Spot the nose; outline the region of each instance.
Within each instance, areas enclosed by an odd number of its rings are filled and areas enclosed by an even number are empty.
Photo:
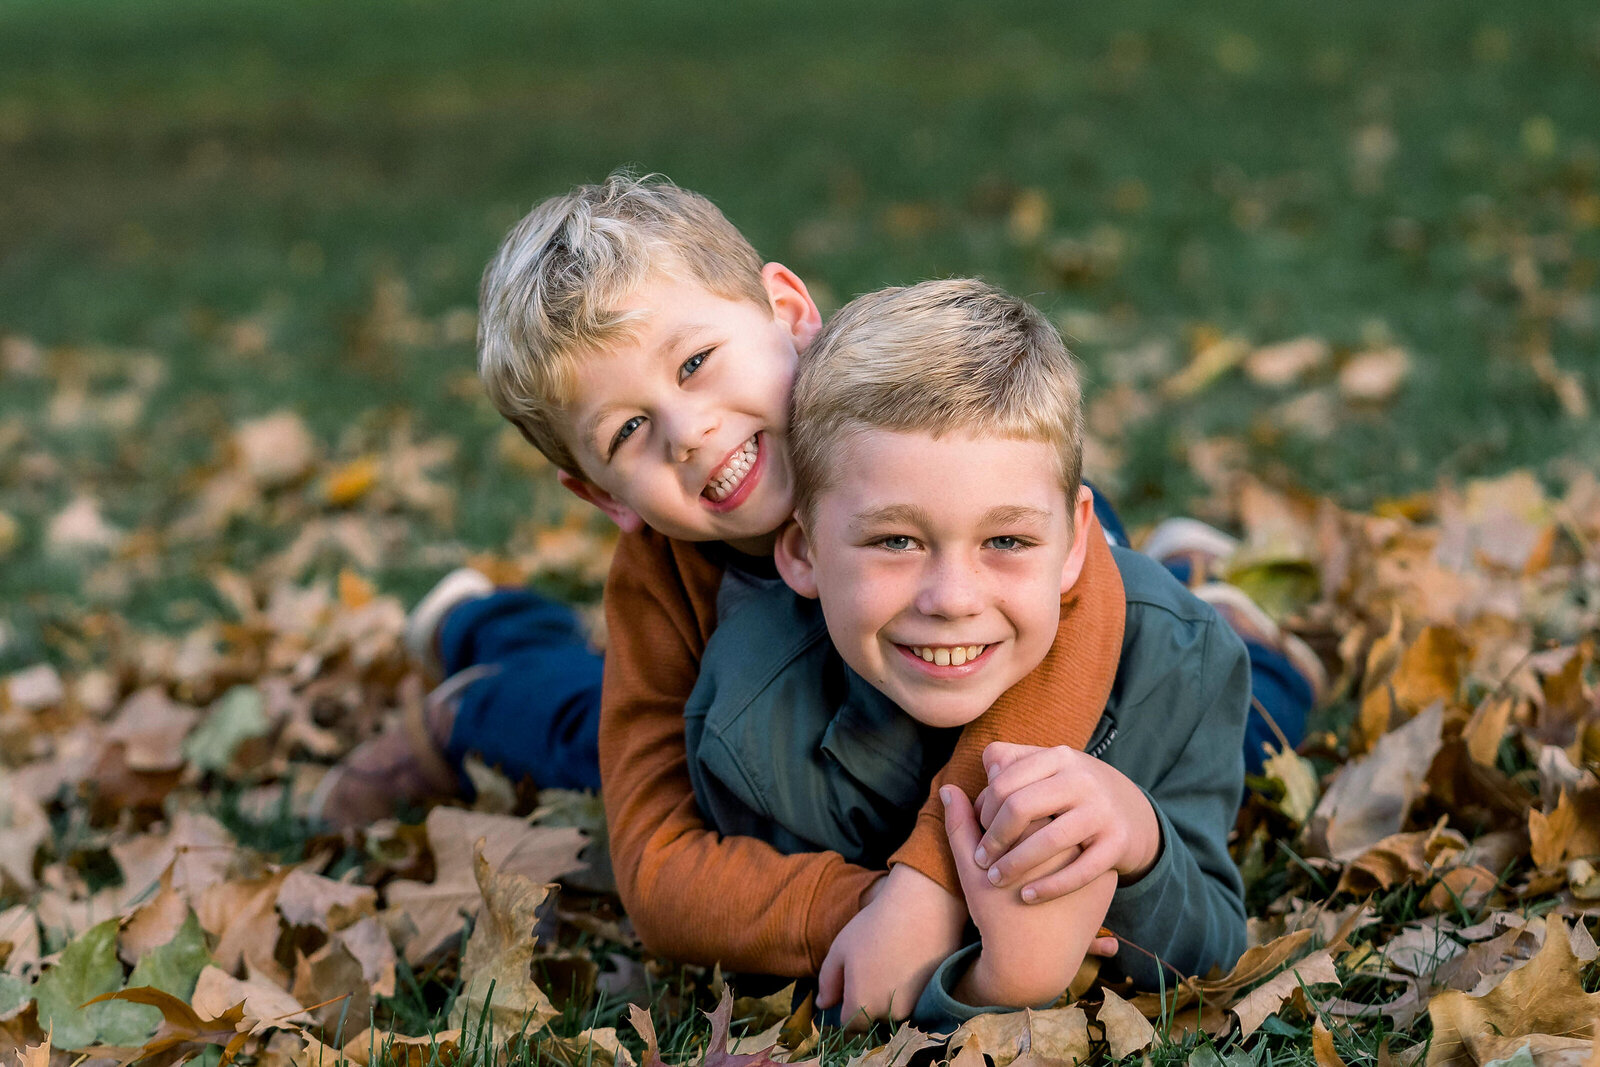
[[[944,618],[961,618],[978,614],[982,608],[981,578],[974,562],[959,554],[952,553],[934,556],[925,570],[915,605],[923,615]]]
[[[696,406],[683,406],[672,413],[667,419],[665,439],[673,462],[684,463],[712,436],[719,426],[719,420],[713,412],[705,408]]]

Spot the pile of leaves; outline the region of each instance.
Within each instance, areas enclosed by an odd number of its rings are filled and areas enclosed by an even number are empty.
[[[87,489],[25,523],[80,568],[90,608],[54,607],[39,661],[0,678],[0,1059],[60,1067],[84,1059],[304,1064],[383,1059],[417,1065],[518,1057],[563,1063],[760,1065],[818,1058],[889,1067],[935,1056],[970,1067],[1142,1056],[1206,1067],[1290,1056],[1320,1063],[1591,1063],[1600,1012],[1594,933],[1600,890],[1600,480],[1576,466],[1550,484],[1526,471],[1421,494],[1357,513],[1215,463],[1202,513],[1243,533],[1224,574],[1319,651],[1335,679],[1312,736],[1250,783],[1234,846],[1249,889],[1251,948],[1228,975],[1174,976],[1164,995],[1098,987],[1048,1010],[978,1018],[947,1039],[905,1028],[862,1041],[819,1026],[810,1002],[791,988],[739,999],[720,974],[651,960],[634,937],[610,885],[597,798],[529,789],[473,763],[474,806],[433,808],[337,835],[306,816],[325,769],[422,697],[422,679],[400,649],[405,604],[376,587],[380,561],[398,554],[440,568],[469,560],[505,583],[550,575],[591,596],[609,557],[610,537],[583,514],[519,534],[501,556],[475,555],[450,542],[415,544],[415,531],[452,509],[449,439],[419,440],[404,420],[363,427],[330,453],[292,413],[232,426],[218,450],[160,489],[159,519],[122,523]],[[77,356],[78,390],[56,393],[51,417],[110,419],[160,384],[145,363]],[[205,591],[177,632],[136,627],[114,606],[184,569]],[[16,419],[0,424],[0,447],[19,499],[62,474]],[[274,533],[247,551],[220,551],[246,521]],[[1262,349],[1224,362],[1257,368],[1298,356]],[[16,543],[21,524],[0,511],[0,556]],[[41,358],[12,339],[8,373]],[[1393,355],[1377,354],[1360,374],[1392,377]],[[1204,388],[1208,364],[1171,388]]]

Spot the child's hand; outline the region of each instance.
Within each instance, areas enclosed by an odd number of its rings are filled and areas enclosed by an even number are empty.
[[[937,883],[907,865],[898,863],[876,887],[870,902],[837,934],[819,973],[818,1007],[839,1007],[842,1024],[851,1029],[865,1029],[873,1020],[908,1018],[934,969],[960,947],[967,914],[963,903]]]
[[[1160,856],[1160,826],[1146,795],[1125,776],[1108,764],[1066,746],[1047,748],[996,742],[986,747],[984,760],[989,780],[976,805],[979,820],[987,828],[972,859],[980,867],[987,868],[990,882],[1001,887],[1024,882],[1020,897],[1029,903],[1047,901],[1079,889],[1111,869],[1127,882],[1144,875]],[[1049,821],[1027,835],[1029,827],[1042,818]]]
[[[978,959],[952,990],[955,998],[970,1005],[1031,1006],[1051,1001],[1069,986],[1090,947],[1103,947],[1106,939],[1095,936],[1115,890],[1115,878],[1108,871],[1077,892],[1042,904],[1023,903],[1015,889],[996,887],[972,860],[980,829],[971,804],[957,787],[945,786],[939,792],[945,804],[946,829],[971,916],[979,930],[983,946]]]

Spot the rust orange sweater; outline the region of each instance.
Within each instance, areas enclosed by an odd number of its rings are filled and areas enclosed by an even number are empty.
[[[756,838],[722,837],[701,822],[687,771],[683,709],[697,679],[701,654],[716,623],[716,597],[723,571],[694,546],[647,531],[620,539],[604,595],[608,633],[599,739],[603,792],[618,892],[641,938],[657,955],[744,971],[795,976],[816,974],[835,936],[861,907],[861,896],[882,873],[847,864],[837,853],[783,854]],[[934,782],[911,836],[889,861],[906,863],[961,895],[945,835],[938,786],[953,782],[974,798],[986,782],[981,753],[990,741],[1084,747],[1102,713],[1116,672],[1126,618],[1122,581],[1096,521],[1089,533],[1089,551],[1079,579],[1063,598],[1057,640],[1043,662],[963,731],[951,759]]]

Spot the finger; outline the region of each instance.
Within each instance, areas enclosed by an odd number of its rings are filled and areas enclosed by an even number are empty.
[[[1014,746],[1028,749],[1025,753],[989,776],[988,786],[1003,800],[1028,785],[1054,775],[1071,774],[1084,757],[1082,753],[1065,746],[1043,748],[1027,746]]]
[[[1090,819],[1082,809],[1072,809],[1052,819],[1037,832],[1019,842],[991,865],[988,876],[992,884],[1004,885],[1016,882],[1036,871],[1041,875],[1057,872],[1077,856],[1078,847],[1083,845],[1091,831]],[[1072,856],[1063,855],[1071,850]]]
[[[945,809],[945,825],[950,847],[959,878],[964,888],[983,884],[984,876],[973,860],[974,851],[977,845],[979,830],[973,810],[964,793],[959,787],[947,785],[940,788],[939,793]]]
[[[986,785],[973,801],[973,807],[979,818],[980,825],[986,826],[984,814],[991,801],[992,792]],[[994,806],[998,808],[998,802]]]
[[[824,961],[818,977],[818,991],[816,1001],[817,1006],[824,1009],[832,1007],[839,1003],[842,996],[844,981],[844,969],[842,961],[831,950]]]
[[[1116,955],[1120,947],[1120,943],[1115,936],[1103,936],[1092,939],[1088,951],[1089,955],[1108,958]]]
[[[1041,903],[1064,896],[1076,891],[1107,872],[1112,870],[1115,858],[1115,846],[1096,840],[1077,860],[1055,873],[1025,885],[1021,891],[1021,898],[1028,903]]]
[[[1073,807],[1078,801],[1079,783],[1071,776],[1054,774],[1029,784],[1007,797],[987,824],[987,829],[979,843],[982,855],[975,859],[979,866],[987,867],[1017,844],[1029,826],[1036,820],[1055,816]]]
[[[1035,746],[996,741],[986,745],[983,756],[983,763],[987,774],[991,779],[1002,770],[1028,755],[1040,751],[1039,747]]]

